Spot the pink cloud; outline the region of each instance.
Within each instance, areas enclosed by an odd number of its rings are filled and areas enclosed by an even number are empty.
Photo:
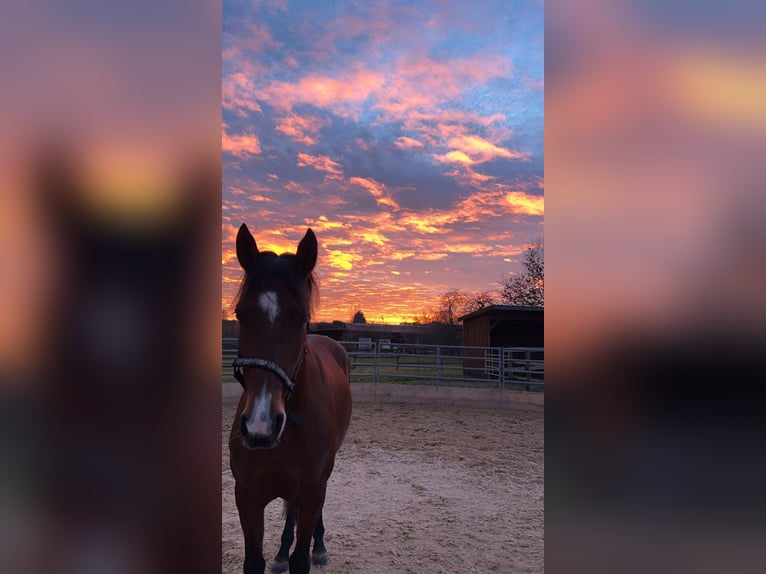
[[[522,85],[527,88],[533,90],[544,90],[544,79],[535,79],[527,77],[523,77],[522,80]]]
[[[504,55],[480,55],[443,62],[435,60],[428,56],[415,56],[408,54],[406,58],[399,59],[389,75],[386,83],[380,94],[376,107],[382,111],[393,120],[404,120],[411,111],[420,109],[433,110],[438,104],[457,98],[468,89],[481,84],[493,78],[509,76],[513,71],[510,62]]]
[[[396,147],[402,149],[420,149],[424,147],[424,145],[421,141],[405,136],[400,136],[393,145]]]
[[[425,143],[433,147],[447,147],[450,140],[466,135],[477,126],[483,128],[487,135],[497,141],[510,138],[512,134],[511,130],[501,124],[507,119],[503,114],[482,115],[472,111],[433,108],[429,109],[412,109],[400,120],[404,129],[418,134]]]
[[[244,33],[235,37],[229,35],[228,38],[241,52],[249,52],[251,56],[255,54],[261,54],[270,49],[279,49],[284,45],[280,42],[275,40],[272,36],[269,28],[266,24],[249,21],[244,23]]]
[[[478,188],[485,185],[489,182],[496,180],[496,177],[480,173],[469,166],[465,166],[461,169],[456,169],[445,173],[445,175],[455,178],[460,185]]]
[[[385,185],[371,178],[351,177],[349,182],[360,186],[364,188],[375,198],[378,205],[387,206],[391,208],[395,211],[399,209],[399,204],[393,199],[392,195]]]
[[[351,112],[348,105],[361,103],[382,87],[385,78],[379,74],[365,70],[360,70],[335,77],[314,74],[309,75],[294,83],[279,81],[272,82],[262,91],[262,98],[275,107],[281,110],[292,110],[295,105],[303,103],[311,104],[323,108],[328,108],[343,116],[348,116]]]
[[[227,126],[224,124],[222,128],[222,151],[229,153],[241,158],[247,158],[261,153],[260,143],[256,135],[250,134],[229,135],[226,131]]]
[[[292,113],[286,116],[276,119],[276,130],[286,135],[295,141],[307,145],[315,145],[320,131],[328,122],[319,118],[312,116],[303,116]]]
[[[301,195],[309,195],[310,191],[303,186],[297,182],[293,181],[289,181],[284,185],[284,189],[292,193],[295,193]]]
[[[490,142],[478,136],[461,136],[452,139],[449,143],[452,146],[460,148],[467,153],[472,153],[480,157],[491,159],[495,157],[503,157],[517,159],[523,159],[527,155],[496,146]]]
[[[330,178],[340,178],[342,175],[342,166],[328,156],[318,155],[319,156],[314,156],[304,153],[297,153],[297,165],[301,167],[311,167],[318,171],[326,172]]]
[[[295,69],[299,68],[300,64],[298,60],[295,56],[289,55],[287,55],[284,60],[285,64],[289,67]]]
[[[262,113],[262,110],[255,98],[256,89],[252,81],[246,73],[242,72],[238,72],[226,77],[222,84],[222,103],[224,108],[237,111],[240,116],[246,116],[248,112]]]

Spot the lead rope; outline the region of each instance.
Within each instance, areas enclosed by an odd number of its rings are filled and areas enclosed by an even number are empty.
[[[287,394],[285,398],[285,406],[287,418],[299,427],[303,427],[303,421],[302,417],[287,409],[287,403],[291,397],[292,391],[288,390]],[[302,364],[307,351],[306,347],[304,345],[303,351],[296,365],[293,375],[292,379],[294,382],[302,365]]]
[[[295,382],[299,371],[302,366],[304,358],[307,352],[306,346],[304,345],[302,352],[296,365],[291,379],[295,387]],[[292,394],[292,390],[288,390],[285,399],[285,403],[289,400]]]

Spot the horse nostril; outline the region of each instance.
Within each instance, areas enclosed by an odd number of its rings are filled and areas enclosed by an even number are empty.
[[[240,431],[243,436],[245,436],[248,434],[247,427],[247,417],[245,413],[241,413],[243,414],[240,417]]]
[[[275,431],[277,432],[281,431],[284,422],[285,416],[284,414],[280,413],[276,415],[275,420]]]

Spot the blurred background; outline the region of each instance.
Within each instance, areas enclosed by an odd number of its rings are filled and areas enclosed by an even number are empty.
[[[546,337],[549,380],[546,420],[546,567],[549,572],[763,572],[766,562],[759,546],[764,534],[763,506],[765,478],[762,388],[766,363],[766,203],[764,161],[766,133],[766,38],[762,33],[766,12],[763,3],[619,1],[546,2],[546,241],[549,260]]]
[[[216,572],[220,562],[220,4],[199,2],[9,1],[0,7],[0,235],[0,375],[1,379],[0,572]],[[762,572],[764,464],[762,409],[766,307],[764,156],[766,133],[765,9],[761,3],[555,0],[546,4],[546,182],[548,270],[546,477],[547,570],[554,572]]]
[[[0,571],[6,572],[217,572],[220,559],[220,4],[158,0],[154,2],[10,1],[0,7],[0,221],[2,272],[0,276],[0,360],[3,458],[0,468]]]

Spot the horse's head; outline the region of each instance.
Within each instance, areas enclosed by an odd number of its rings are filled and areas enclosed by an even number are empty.
[[[274,448],[278,443],[286,422],[286,401],[302,363],[306,347],[306,336],[314,281],[312,272],[317,258],[317,242],[314,233],[309,229],[299,244],[296,254],[282,254],[278,256],[271,251],[259,252],[256,242],[244,223],[239,230],[236,243],[237,257],[246,273],[236,307],[236,315],[239,321],[239,356],[235,364],[241,369],[239,378],[244,390],[245,404],[240,421],[240,431],[246,445],[251,448]]]

